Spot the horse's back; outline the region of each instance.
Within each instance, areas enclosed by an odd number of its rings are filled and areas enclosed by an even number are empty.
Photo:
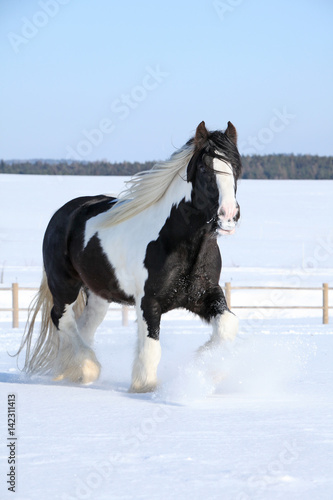
[[[69,238],[73,230],[78,231],[84,231],[85,224],[88,219],[97,215],[110,209],[110,204],[116,199],[105,195],[98,195],[96,196],[86,196],[76,198],[68,202],[55,212],[48,225],[44,236],[43,245],[43,253],[44,259],[48,260],[50,256],[56,255],[60,249],[62,253],[66,253]]]

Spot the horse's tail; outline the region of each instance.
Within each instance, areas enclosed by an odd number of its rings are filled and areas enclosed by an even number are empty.
[[[49,288],[45,271],[43,269],[43,275],[39,290],[29,306],[28,317],[20,347],[16,355],[18,356],[26,346],[25,361],[23,369],[27,374],[40,373],[49,373],[53,367],[59,351],[59,336],[58,331],[51,318],[51,312],[53,305],[53,298]],[[85,303],[85,294],[81,289],[75,304],[76,314],[79,315],[83,310]],[[41,322],[40,331],[34,345],[32,345],[35,323],[38,313],[41,313]]]

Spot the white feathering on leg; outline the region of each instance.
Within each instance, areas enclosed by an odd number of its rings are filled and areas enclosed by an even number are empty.
[[[226,341],[233,341],[237,334],[239,321],[237,317],[232,313],[228,311],[224,311],[221,315],[219,315],[212,319],[211,323],[213,327],[211,337],[204,345],[199,348],[198,352],[199,354],[221,344]]]
[[[155,390],[157,385],[157,369],[161,356],[161,347],[159,341],[148,337],[144,341],[144,345],[139,348],[138,352],[133,364],[132,377],[132,384],[129,392],[150,392]]]
[[[58,354],[54,364],[54,380],[57,381],[67,379],[75,383],[89,384],[95,381],[99,377],[101,368],[94,352],[81,338],[78,332],[72,305],[67,305],[63,315],[59,322],[59,334],[60,342]]]
[[[213,331],[212,335],[223,341],[233,341],[237,335],[239,322],[238,318],[232,313],[228,311],[224,311],[224,313],[214,318],[212,322],[213,326]]]

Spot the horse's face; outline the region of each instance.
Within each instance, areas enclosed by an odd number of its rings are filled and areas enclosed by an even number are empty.
[[[219,131],[209,133],[206,128],[204,122],[198,126],[194,140],[195,151],[191,160],[188,166],[187,175],[188,181],[192,181],[194,196],[197,204],[206,213],[210,220],[214,220],[216,224],[216,229],[219,234],[233,234],[240,215],[240,208],[236,199],[237,181],[241,172],[241,161],[236,145],[237,139],[236,130],[232,124],[228,121],[228,127],[224,133]]]

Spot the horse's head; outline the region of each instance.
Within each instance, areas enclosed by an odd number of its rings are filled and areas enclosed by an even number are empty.
[[[235,231],[235,227],[240,215],[240,207],[236,200],[237,182],[241,172],[241,161],[237,146],[237,132],[232,123],[228,121],[228,126],[225,132],[219,131],[210,132],[205,128],[205,123],[201,122],[197,128],[195,136],[190,142],[194,144],[194,153],[187,167],[187,181],[192,182],[194,203],[206,213],[209,220],[213,220],[216,225],[216,229],[219,234],[231,234]]]

